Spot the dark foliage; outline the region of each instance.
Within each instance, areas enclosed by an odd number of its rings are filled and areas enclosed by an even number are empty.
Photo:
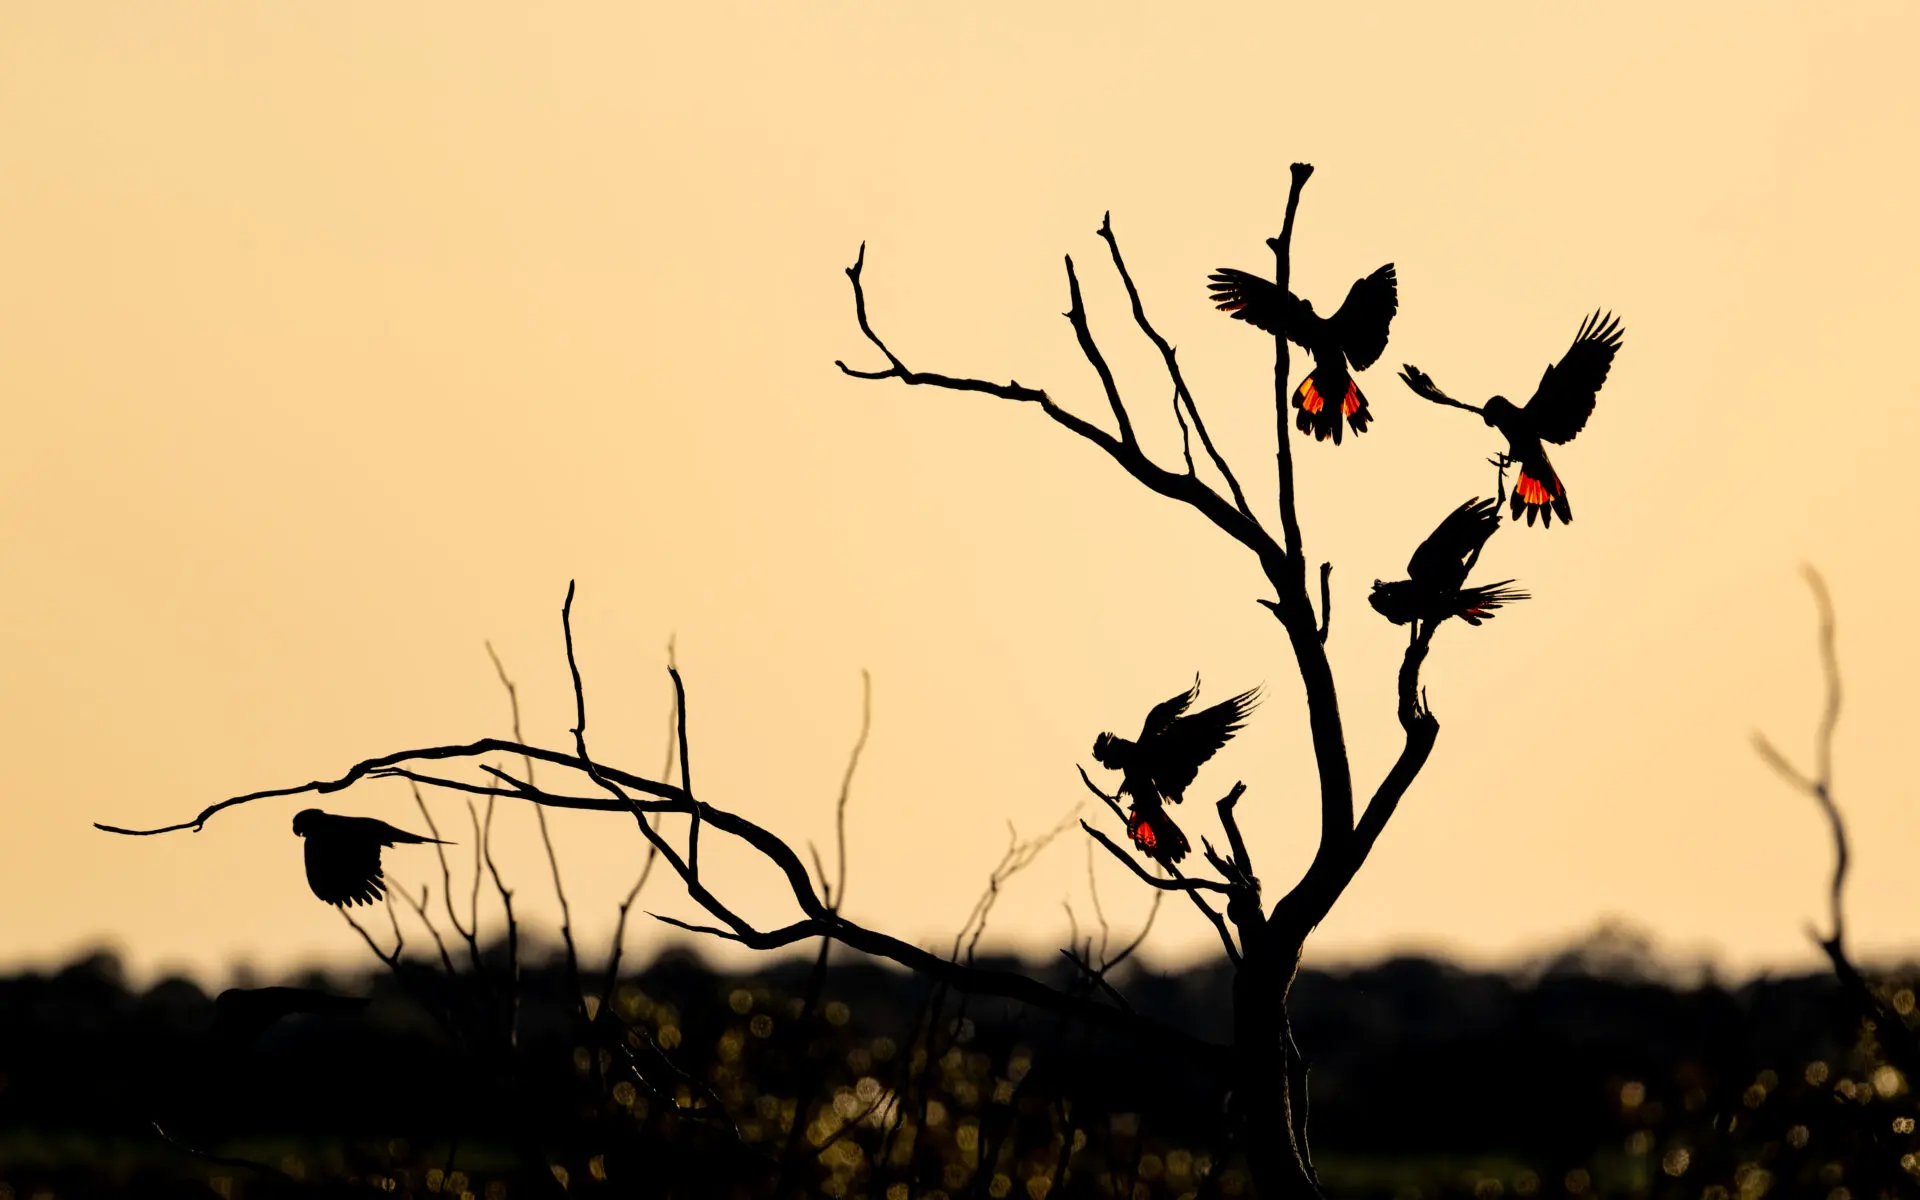
[[[686,1081],[648,1094],[607,1070],[608,1049],[579,1044],[563,962],[526,970],[513,1095],[501,1094],[391,975],[299,981],[317,990],[368,994],[367,1005],[292,1012],[247,1037],[220,1031],[214,998],[184,979],[131,990],[111,955],[0,982],[0,1180],[16,1194],[301,1195],[337,1193],[523,1195],[555,1186],[523,1171],[529,1133],[572,1193],[766,1196],[785,1129],[799,1119],[811,1156],[791,1190],[810,1195],[1087,1195],[1251,1194],[1243,1165],[1213,1145],[1212,1082],[1183,1055],[1154,1056],[1003,1001],[933,1003],[929,986],[894,968],[856,959],[828,971],[817,1016],[803,1017],[813,963],[786,958],[746,977],[717,972],[689,953],[669,953],[620,983],[600,1019],[657,1050]],[[1598,973],[1577,956],[1521,974],[1480,973],[1417,957],[1335,972],[1303,970],[1292,993],[1299,1040],[1313,1059],[1314,1143],[1324,1183],[1342,1195],[1818,1195],[1912,1194],[1915,1107],[1903,1075],[1883,1062],[1833,974],[1679,986],[1636,968]],[[1229,966],[1167,972],[1129,968],[1116,984],[1140,1013],[1218,1037],[1231,1026]],[[1909,985],[1882,988],[1890,1012],[1912,1013]]]

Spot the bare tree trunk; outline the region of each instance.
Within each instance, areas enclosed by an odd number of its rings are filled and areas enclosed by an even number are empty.
[[[1256,1187],[1260,1196],[1319,1199],[1321,1195],[1306,1142],[1305,1069],[1293,1039],[1287,1005],[1303,947],[1300,941],[1267,934],[1250,940],[1244,947],[1244,960],[1234,979],[1234,1062],[1231,1118],[1235,1135],[1245,1150]]]

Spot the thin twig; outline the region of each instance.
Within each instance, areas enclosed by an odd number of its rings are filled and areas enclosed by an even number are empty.
[[[399,954],[404,944],[404,939],[400,940],[391,954],[383,950],[366,929],[351,914],[345,906],[336,906],[336,910],[343,918],[360,936],[374,955],[391,970],[399,972]]]
[[[860,729],[846,765],[836,805],[836,830],[837,852],[836,884],[828,900],[829,906],[837,912],[843,909],[846,883],[846,815],[852,783],[870,734],[872,713],[871,674],[864,667],[861,672],[862,682],[862,715]]]
[[[1114,264],[1128,295],[1136,323],[1161,353],[1169,375],[1175,387],[1175,413],[1180,422],[1183,438],[1183,453],[1190,475],[1193,471],[1192,457],[1186,448],[1187,421],[1181,414],[1182,405],[1191,416],[1193,427],[1209,457],[1228,485],[1238,510],[1251,521],[1257,522],[1234,474],[1224,457],[1215,448],[1178,364],[1175,348],[1154,328],[1146,316],[1140,296],[1121,255],[1108,213],[1104,215],[1098,234],[1108,243]]]
[[[1285,330],[1275,333],[1276,353],[1274,375],[1276,421],[1276,460],[1279,488],[1278,501],[1283,529],[1285,553],[1294,564],[1301,563],[1302,537],[1296,512],[1289,423],[1290,371],[1289,345]],[[1280,237],[1268,241],[1275,255],[1277,288],[1283,304],[1290,291],[1290,249],[1296,214],[1302,190],[1313,170],[1310,164],[1296,163],[1291,166],[1291,183]]]
[[[462,924],[455,908],[450,866],[444,845],[439,838],[439,830],[417,782],[409,781],[411,793],[435,843],[435,849],[443,876],[443,902],[450,924],[465,942],[468,948],[470,964],[477,971],[481,965],[476,930]],[[478,884],[478,863],[476,862],[476,891]]]
[[[1330,629],[1331,617],[1330,578],[1332,567],[1330,562],[1323,562],[1320,570],[1321,620],[1319,632],[1319,641],[1324,646],[1327,641]]]
[[[1223,827],[1227,835],[1234,862],[1241,872],[1250,879],[1254,877],[1253,867],[1250,854],[1239,829],[1235,810],[1238,802],[1246,790],[1244,782],[1236,782],[1232,789],[1217,803],[1217,810]]]
[[[1091,333],[1071,255],[1065,257],[1065,267],[1069,285],[1070,309],[1065,315],[1072,325],[1084,356],[1095,370],[1118,426],[1122,445],[1135,447],[1136,439],[1128,414],[1111,370]]]
[[[1241,950],[1235,943],[1225,917],[1203,898],[1200,887],[1177,887],[1171,890],[1183,890],[1195,905],[1214,927],[1229,961],[1237,966],[1241,961]],[[1080,778],[1089,791],[1101,799],[1124,825],[1127,816],[1119,805],[1119,796],[1106,793],[1092,782],[1083,766],[1077,766]],[[1138,873],[1142,873],[1139,867],[1103,835],[1089,827],[1089,831]],[[1161,864],[1176,885],[1187,882],[1186,877],[1173,864]],[[1149,880],[1158,888],[1163,882],[1148,876]],[[1208,882],[1208,886],[1218,888],[1222,886]]]
[[[1920,1076],[1920,1038],[1900,1014],[1890,1008],[1853,962],[1845,944],[1843,891],[1850,864],[1849,838],[1832,788],[1833,744],[1841,709],[1842,685],[1836,646],[1836,622],[1831,597],[1820,574],[1810,566],[1802,568],[1818,608],[1818,639],[1824,685],[1824,703],[1815,741],[1815,772],[1811,777],[1798,772],[1762,734],[1753,736],[1758,753],[1784,778],[1814,799],[1827,819],[1834,846],[1834,866],[1830,887],[1831,936],[1822,937],[1815,931],[1812,936],[1826,956],[1859,1016],[1874,1025],[1884,1056],[1911,1078]]]
[[[891,366],[881,371],[856,370],[837,360],[835,366],[851,377],[871,380],[896,379],[909,386],[930,386],[956,391],[975,392],[1039,406],[1050,419],[1081,438],[1094,444],[1149,489],[1194,508],[1229,536],[1254,552],[1269,570],[1283,558],[1282,550],[1259,524],[1194,476],[1165,470],[1148,460],[1134,441],[1116,437],[1058,406],[1045,390],[1023,386],[1016,381],[1000,384],[984,380],[911,370],[873,331],[867,316],[862,279],[865,243],[855,264],[846,270],[854,290],[856,317],[862,334],[886,357]],[[1084,324],[1084,312],[1076,305],[1068,315]]]
[[[1114,857],[1126,865],[1139,878],[1151,887],[1167,891],[1191,891],[1202,890],[1231,895],[1232,886],[1211,880],[1198,878],[1159,878],[1150,874],[1105,834],[1084,821],[1080,821],[1081,826],[1093,838],[1107,848]]]
[[[550,866],[550,872],[561,915],[560,931],[566,959],[569,988],[573,1006],[585,1020],[586,999],[571,921],[571,911],[544,806],[536,805],[534,810],[543,847]],[[489,643],[486,648],[493,661],[500,681],[507,692],[511,707],[514,741],[524,741],[516,686],[507,673],[501,660]],[[534,767],[530,758],[523,761],[529,785],[534,783]],[[575,589],[570,581],[562,613],[570,609]],[[583,733],[583,728],[575,731],[577,737]],[[579,722],[584,728],[584,713]],[[585,758],[584,748],[580,757]]]
[[[760,950],[777,949],[829,933],[845,946],[927,975],[963,992],[1018,1001],[1051,1013],[1071,1015],[1105,1028],[1124,1030],[1158,1043],[1176,1045],[1211,1062],[1217,1060],[1222,1048],[1146,1017],[1130,1018],[1104,1005],[1090,1004],[1019,972],[957,964],[903,940],[832,913],[817,894],[803,861],[777,834],[738,814],[692,798],[679,788],[569,754],[497,738],[483,738],[470,743],[403,750],[360,761],[335,778],[250,793],[212,805],[193,820],[149,830],[108,830],[139,837],[198,828],[222,810],[269,797],[335,793],[408,761],[482,760],[492,754],[516,755],[574,770],[657,799],[630,798],[626,806],[634,814],[669,812],[690,815],[697,810],[703,823],[752,847],[786,877],[803,919],[763,931],[740,919],[691,875],[678,853],[662,840],[661,854],[687,887],[689,897],[727,924],[731,938]],[[517,937],[509,890],[501,879],[491,856],[491,838],[482,830],[482,855],[507,908],[509,955],[516,953]],[[522,783],[507,795],[532,803],[559,807],[578,804]],[[1217,928],[1225,930],[1216,913],[1211,914]]]
[[[647,853],[638,877],[619,907],[608,960],[608,964],[601,992],[601,1010],[605,1010],[613,995],[623,954],[625,932],[630,910],[659,860],[659,848],[649,837]],[[660,776],[663,781],[671,778],[677,757],[678,702],[676,693],[668,718],[665,757]],[[675,640],[670,637],[667,645],[668,662],[675,665]],[[652,828],[653,817],[643,814],[638,818]]]
[[[419,901],[415,901],[405,888],[395,881],[390,880],[386,882],[390,891],[397,892],[415,912],[435,942],[444,971],[449,979],[455,978],[457,972],[445,942],[427,910],[430,886],[423,882]]]
[[[1811,777],[1800,772],[1761,734],[1754,734],[1755,750],[1779,774],[1815,800],[1828,822],[1835,849],[1835,863],[1830,885],[1830,915],[1832,932],[1829,938],[1819,939],[1845,954],[1843,900],[1844,885],[1850,866],[1850,851],[1846,828],[1832,791],[1832,747],[1841,709],[1842,691],[1836,646],[1836,624],[1831,598],[1821,575],[1809,565],[1802,571],[1814,596],[1818,617],[1818,643],[1825,688],[1823,709],[1815,740],[1815,770]]]

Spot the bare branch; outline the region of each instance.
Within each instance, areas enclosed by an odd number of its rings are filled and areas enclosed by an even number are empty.
[[[863,287],[864,243],[859,258],[847,272],[854,288],[856,313],[862,333],[886,356],[891,365],[888,370],[872,372],[853,370],[837,360],[836,364],[845,374],[862,379],[900,379],[903,383],[990,394],[1008,400],[1037,404],[1055,422],[1098,447],[1150,490],[1193,507],[1224,532],[1254,552],[1271,575],[1283,556],[1280,548],[1260,525],[1193,475],[1168,471],[1149,461],[1129,435],[1118,438],[1056,405],[1043,389],[912,371],[873,333],[867,319]],[[1068,317],[1081,308],[1076,302]]]
[[[534,810],[543,847],[550,866],[550,873],[561,915],[560,931],[566,958],[568,981],[575,1006],[584,1014],[585,999],[576,944],[573,936],[570,907],[544,807],[536,804]],[[516,686],[509,676],[501,659],[488,642],[487,648],[499,678],[509,697],[514,740],[523,741]],[[574,593],[571,580],[563,607],[563,616],[570,609]],[[529,786],[533,786],[534,768],[530,758],[524,761]],[[585,717],[581,709],[576,738],[583,737]],[[584,743],[580,742],[580,758],[586,759]],[[574,664],[569,652],[569,666]]]
[[[1092,837],[1108,849],[1114,857],[1129,867],[1137,877],[1152,887],[1168,891],[1187,891],[1204,890],[1227,894],[1233,890],[1229,885],[1210,880],[1195,878],[1158,878],[1146,872],[1134,859],[1103,833],[1081,820],[1080,825]]]
[[[1814,597],[1818,618],[1818,642],[1824,682],[1824,705],[1815,740],[1815,773],[1809,776],[1799,771],[1762,735],[1753,735],[1757,752],[1777,773],[1815,800],[1828,822],[1834,845],[1835,863],[1830,886],[1830,912],[1832,934],[1820,942],[1836,960],[1845,958],[1843,892],[1850,865],[1850,849],[1845,825],[1832,792],[1832,748],[1841,706],[1842,692],[1836,645],[1836,623],[1830,595],[1821,575],[1809,565],[1802,570]]]
[[[467,945],[470,963],[477,971],[481,965],[476,930],[462,924],[455,909],[449,860],[436,823],[417,783],[410,780],[410,791],[432,838],[443,877],[443,902],[450,924]],[[426,890],[423,884],[422,894],[424,899]],[[447,969],[451,975],[452,970],[450,962]],[[478,884],[476,873],[476,889]]]
[[[1093,842],[1086,843],[1087,878],[1091,900],[1101,933],[1099,959],[1104,964],[1109,944],[1110,929],[1099,895],[1093,850]],[[1093,957],[1090,952],[1089,961]],[[1156,899],[1160,895],[1156,892]],[[1070,919],[1072,914],[1069,908]]]
[[[1071,324],[1083,354],[1095,369],[1120,431],[1121,442],[1127,447],[1135,447],[1136,439],[1129,417],[1110,368],[1091,333],[1071,255],[1065,257],[1065,267],[1069,285],[1070,309],[1065,315]]]
[[[1148,915],[1135,937],[1116,954],[1104,961],[1101,968],[1103,972],[1109,972],[1126,961],[1144,944],[1154,925],[1166,892],[1159,890],[1153,892]]]
[[[1364,864],[1398,804],[1430,757],[1440,725],[1423,701],[1418,676],[1437,626],[1423,624],[1413,631],[1398,677],[1398,716],[1405,735],[1402,751],[1366,806],[1359,822],[1336,854],[1317,854],[1306,875],[1275,908],[1274,919],[1303,934],[1321,922]]]
[[[647,882],[660,856],[658,844],[648,835],[648,850],[635,883],[626,895],[619,907],[601,992],[600,1008],[605,1010],[613,995],[624,950],[625,931],[632,906]],[[660,774],[663,781],[671,777],[677,756],[679,717],[678,692],[669,713],[665,758]],[[676,666],[674,638],[669,637],[667,649],[669,665]],[[650,829],[654,829],[652,816],[641,814],[638,819]]]
[[[1175,348],[1155,329],[1146,316],[1140,296],[1121,255],[1108,213],[1104,215],[1098,234],[1108,243],[1114,264],[1127,293],[1136,323],[1161,353],[1175,390],[1175,415],[1180,422],[1183,436],[1183,452],[1190,475],[1193,471],[1192,458],[1185,448],[1186,419],[1182,412],[1183,405],[1208,456],[1227,484],[1234,499],[1236,508],[1250,521],[1257,521],[1229,464],[1214,446],[1178,364]]]
[[[1251,857],[1238,826],[1235,809],[1246,788],[1243,782],[1236,782],[1230,791],[1217,802],[1217,809],[1222,825],[1227,836],[1235,865],[1250,879],[1254,876]]]
[[[1331,615],[1330,578],[1332,568],[1330,562],[1323,562],[1320,570],[1321,620],[1319,631],[1319,641],[1324,646],[1327,641],[1330,629]]]
[[[390,953],[382,949],[366,929],[351,914],[345,906],[336,906],[336,909],[347,923],[356,931],[374,955],[388,968],[397,972],[399,968],[399,956],[405,942],[399,937],[394,951]]]
[[[476,830],[479,851],[501,902],[506,926],[508,963],[505,974],[506,1001],[505,1006],[505,1031],[509,1045],[517,1045],[520,973],[518,927],[513,905],[513,891],[505,885],[492,852],[492,829],[496,800],[489,796],[484,820]],[[473,922],[477,928],[477,911]]]
[[[1818,639],[1824,685],[1824,705],[1816,736],[1814,774],[1810,777],[1799,772],[1762,736],[1755,734],[1756,748],[1764,760],[1791,783],[1814,799],[1827,819],[1834,844],[1834,866],[1830,887],[1831,936],[1813,938],[1828,958],[1847,995],[1862,1019],[1872,1022],[1885,1055],[1910,1078],[1920,1075],[1920,1038],[1899,1013],[1892,1011],[1855,965],[1846,949],[1843,904],[1844,887],[1850,864],[1849,838],[1832,789],[1833,742],[1841,709],[1842,687],[1836,648],[1836,623],[1831,597],[1820,574],[1809,565],[1802,571],[1813,593],[1818,615]]]
[[[1803,774],[1789,762],[1779,750],[1762,734],[1756,732],[1752,738],[1755,750],[1767,765],[1796,788],[1811,793],[1817,793],[1818,781]]]
[[[1124,1011],[1130,1014],[1134,1012],[1133,1007],[1106,977],[1106,971],[1102,968],[1096,968],[1072,948],[1061,948],[1059,952],[1069,962],[1080,971],[1086,982],[1101,989],[1108,996]]]
[[[1047,846],[1069,827],[1077,817],[1080,806],[1076,805],[1051,829],[1027,841],[1021,841],[1014,827],[1009,821],[1009,844],[1001,859],[990,872],[987,886],[955,938],[951,957],[958,958],[960,944],[964,939],[968,942],[965,958],[971,965],[978,943],[983,935],[992,909],[996,904],[1001,889],[1011,878],[1030,865]]]
[[[468,798],[466,805],[473,831],[474,856],[472,889],[469,900],[469,928],[477,932],[478,926],[478,901],[482,878],[482,861],[484,845],[479,817],[473,801]]]
[[[414,911],[435,942],[444,972],[448,978],[453,978],[457,972],[443,937],[433,922],[427,908],[429,897],[429,885],[423,883],[419,899],[417,903],[406,889],[395,881],[388,880],[388,887],[399,894]]]
[[[1302,538],[1296,512],[1289,423],[1290,371],[1289,345],[1284,332],[1275,334],[1276,354],[1274,377],[1276,420],[1276,461],[1279,485],[1278,500],[1283,527],[1285,554],[1296,564],[1301,562]],[[1290,248],[1297,209],[1303,188],[1313,169],[1310,164],[1296,163],[1291,166],[1291,183],[1280,237],[1268,241],[1275,255],[1278,293],[1284,299],[1290,292]]]
[[[843,907],[846,882],[846,814],[852,783],[871,731],[872,703],[871,675],[864,668],[861,673],[862,681],[862,715],[860,729],[848,759],[836,805],[837,872],[835,885],[829,901],[836,911]]]
[[[1184,891],[1196,906],[1215,928],[1228,959],[1236,965],[1241,961],[1240,952],[1221,913],[1210,905],[1200,894],[1202,887],[1218,887],[1219,885],[1209,883],[1194,887],[1177,887],[1170,889]],[[1103,801],[1119,820],[1125,823],[1126,815],[1119,805],[1117,795],[1110,795],[1093,783],[1083,767],[1076,766],[1081,778],[1086,787]],[[1104,836],[1088,827],[1091,833],[1138,873],[1142,869]],[[1167,872],[1176,883],[1184,882],[1185,878],[1176,866],[1164,865]],[[1148,877],[1156,888],[1163,886],[1164,882]]]

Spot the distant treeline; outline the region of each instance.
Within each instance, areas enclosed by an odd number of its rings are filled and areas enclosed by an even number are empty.
[[[1398,957],[1369,966],[1302,972],[1291,998],[1301,1047],[1310,1060],[1314,1144],[1323,1175],[1339,1192],[1562,1194],[1609,1171],[1638,1188],[1685,1173],[1712,1140],[1738,1131],[1804,1143],[1813,1135],[1786,1102],[1809,1090],[1829,1108],[1841,1082],[1859,1080],[1862,1106],[1906,1091],[1888,1086],[1829,972],[1728,984],[1664,981],[1656,973],[1573,953],[1519,973],[1468,970],[1432,958]],[[112,1185],[274,1195],[297,1180],[333,1179],[389,1192],[474,1191],[514,1139],[528,1136],[525,1112],[489,1093],[465,1048],[451,1043],[415,989],[384,972],[283,981],[329,993],[371,998],[364,1006],[250,1020],[183,978],[130,989],[117,959],[93,954],[54,972],[0,979],[0,1177],[16,1196],[44,1185],[70,1194]],[[793,1029],[810,984],[811,959],[769,960],[763,970],[728,974],[684,951],[670,951],[620,981],[612,1001],[686,1075],[678,1096],[621,1101],[645,1122],[723,1103],[736,1129],[698,1131],[690,1120],[663,1133],[688,1155],[723,1155],[729,1139],[777,1147],[795,1119],[795,1097],[815,1092],[827,1127],[867,1118],[874,1097],[906,1095],[924,1140],[945,1125],[976,1160],[1011,1092],[1068,1098],[1082,1148],[1056,1157],[1122,1162],[1150,1196],[1186,1194],[1213,1152],[1207,1146],[1220,1103],[1216,1082],[1178,1056],[1061,1027],[1057,1019],[1003,1003],[940,997],[891,967],[842,959],[813,1000],[823,1018]],[[519,1088],[567,1096],[568,1079],[608,1067],[572,1044],[566,971],[560,962],[524,968],[518,1000]],[[1230,975],[1225,967],[1161,971],[1132,967],[1113,982],[1135,1010],[1228,1041]],[[1001,1193],[1046,1194],[1011,1164]],[[932,1058],[939,1078],[916,1094],[904,1080]],[[1773,1133],[1754,1132],[1772,1098],[1780,1115]],[[1070,985],[1073,967],[1027,967]],[[1019,1142],[1019,1117],[997,1134],[1009,1147]],[[556,1124],[539,1138],[580,1136]],[[1047,1167],[1069,1192],[1071,1170]]]

